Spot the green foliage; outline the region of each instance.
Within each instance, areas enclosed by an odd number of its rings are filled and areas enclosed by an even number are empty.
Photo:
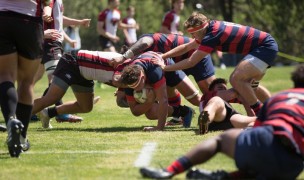
[[[232,0],[232,17],[234,22],[255,27],[262,30],[270,33],[278,42],[280,51],[295,56],[304,57],[303,37],[304,35],[304,20],[303,16],[304,4],[301,0],[288,0],[284,1],[270,0],[258,0],[254,1],[248,0]],[[83,49],[98,50],[99,48],[98,37],[96,29],[98,13],[107,7],[107,0],[93,0],[89,1],[75,0],[64,0],[65,8],[65,15],[76,18],[90,18],[92,19],[90,28],[81,28],[82,46]],[[129,5],[133,5],[136,9],[136,14],[135,18],[140,25],[140,29],[138,32],[138,36],[145,33],[151,33],[159,31],[161,24],[162,17],[166,11],[170,10],[171,6],[168,0],[121,0],[120,10],[124,18],[126,14],[126,7]],[[180,27],[183,31],[183,23],[195,9],[195,3],[202,3],[203,7],[200,11],[212,19],[217,19],[222,20],[226,19],[221,8],[225,2],[225,7],[228,8],[227,1],[221,0],[207,0],[203,1],[197,0],[185,0],[185,9],[182,11]],[[122,31],[118,30],[118,35],[123,39]],[[291,63],[293,62],[285,59],[284,63]],[[123,43],[122,41],[116,46],[120,47]],[[278,59],[283,60],[280,57]]]

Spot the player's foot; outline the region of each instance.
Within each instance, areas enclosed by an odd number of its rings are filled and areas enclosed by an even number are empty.
[[[30,120],[36,122],[34,121],[39,121],[39,117],[35,114],[33,115],[32,115]]]
[[[73,123],[80,122],[84,119],[83,118],[75,115],[69,114],[63,114],[56,116],[56,121],[62,123],[62,122],[66,122]]]
[[[45,109],[43,109],[40,113],[40,120],[42,124],[42,127],[45,128],[52,128],[52,125],[50,123],[50,117],[48,115],[48,111],[46,107]]]
[[[30,148],[30,143],[28,139],[23,137],[24,136],[20,135],[20,139],[21,147],[23,152],[28,151]]]
[[[0,125],[0,131],[4,132],[7,131],[7,127],[3,125]]]
[[[181,111],[183,112],[184,116],[182,116],[183,123],[183,127],[188,128],[191,126],[191,122],[194,114],[194,110],[191,108],[187,106],[183,106]]]
[[[22,149],[21,147],[20,138],[20,134],[24,127],[22,123],[18,120],[14,118],[12,118],[8,121],[7,125],[7,129],[8,133],[7,140],[8,149],[11,157],[16,157],[18,158],[20,154]]]
[[[187,172],[186,177],[188,179],[195,179],[212,180],[225,180],[229,179],[229,174],[226,172],[222,170],[214,171],[214,172],[206,170],[193,168]]]
[[[100,100],[100,96],[96,96],[95,98],[94,96],[93,103],[94,104],[95,104]]]
[[[140,168],[140,173],[143,177],[147,178],[160,179],[169,179],[173,177],[173,174],[162,169],[158,169],[147,167],[144,167]]]
[[[199,130],[199,134],[204,134],[208,132],[208,127],[210,122],[209,118],[209,114],[208,111],[202,111],[199,116],[198,119]]]
[[[172,119],[166,122],[165,126],[171,126],[182,125],[183,124],[183,120],[181,118],[173,117]]]

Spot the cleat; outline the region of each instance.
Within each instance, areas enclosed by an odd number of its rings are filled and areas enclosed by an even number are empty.
[[[158,169],[146,167],[142,167],[141,169],[140,167],[140,173],[143,177],[157,179],[168,179],[172,178],[174,174],[166,171],[167,170],[162,169]]]
[[[194,114],[194,110],[191,108],[187,106],[183,106],[183,110],[181,110],[187,113],[182,117],[183,121],[183,127],[188,128],[191,126],[191,122]]]
[[[56,121],[60,123],[65,122],[73,123],[80,122],[84,119],[83,118],[75,115],[67,114],[64,114],[56,116]]]
[[[21,147],[23,152],[28,151],[30,148],[30,143],[28,139],[23,137],[24,136],[20,135],[20,139]]]
[[[181,118],[173,117],[172,119],[166,122],[165,126],[171,126],[182,125],[183,124],[183,120]]]
[[[50,123],[50,117],[48,115],[48,111],[46,107],[45,109],[43,109],[40,113],[40,120],[42,124],[42,127],[45,128],[52,128],[52,125]]]
[[[94,96],[93,103],[94,104],[95,104],[99,101],[101,97],[100,96],[96,96],[95,98]]]
[[[34,122],[39,121],[39,117],[35,114],[33,115],[32,115],[30,120]]]
[[[4,132],[7,131],[7,127],[3,125],[0,125],[0,131]]]
[[[7,125],[7,129],[8,133],[7,140],[8,149],[11,157],[16,157],[18,158],[22,150],[20,140],[20,134],[24,127],[22,123],[19,120],[11,118],[8,122]]]
[[[199,134],[206,134],[208,131],[208,127],[210,122],[209,118],[209,114],[208,111],[202,111],[199,116],[198,119],[199,130]]]
[[[214,172],[202,169],[198,169],[194,168],[187,172],[186,177],[187,179],[191,179],[208,180],[223,180],[230,179],[228,173],[222,170],[220,170],[214,171]]]

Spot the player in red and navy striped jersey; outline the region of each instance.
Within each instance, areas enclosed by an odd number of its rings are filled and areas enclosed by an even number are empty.
[[[175,34],[170,34],[154,33],[152,34],[146,34],[142,35],[136,43],[130,47],[128,51],[123,55],[125,59],[132,58],[144,52],[151,51],[165,53],[181,45],[186,44],[195,40],[188,37]],[[209,54],[193,67],[188,69],[183,70],[188,76],[191,75],[193,76],[201,91],[204,93],[208,91],[208,87],[215,78],[215,72],[211,57]],[[195,50],[189,50],[189,51],[174,57],[172,57],[173,61],[176,63],[186,59],[190,57]],[[112,60],[114,66],[118,64],[124,60],[123,57],[117,57]]]
[[[258,116],[256,123],[254,127],[246,130],[236,129],[227,130],[218,136],[203,142],[198,145],[185,155],[175,161],[164,170],[148,168],[142,168],[140,171],[143,176],[158,179],[170,178],[175,175],[183,172],[195,165],[206,162],[218,153],[216,152],[221,152],[234,159],[237,167],[239,171],[229,173],[222,171],[210,172],[198,169],[190,170],[187,174],[187,178],[192,179],[296,179],[303,170],[304,166],[303,162],[304,158],[304,64],[298,66],[292,74],[292,79],[294,83],[294,88],[280,92],[265,102]]]
[[[185,21],[184,26],[196,41],[191,41],[190,43],[182,45],[164,54],[163,58],[173,57],[193,49],[195,49],[195,51],[189,59],[185,61],[182,61],[173,65],[163,67],[165,71],[172,71],[180,69],[186,69],[195,66],[201,59],[215,50],[236,54],[241,54],[245,55],[242,62],[239,63],[233,72],[230,77],[230,82],[235,90],[242,96],[256,113],[260,110],[262,104],[255,95],[251,87],[250,83],[253,79],[257,81],[261,79],[265,73],[267,68],[271,66],[275,58],[278,51],[278,45],[272,36],[267,33],[251,27],[224,21],[209,20],[206,16],[200,13],[195,12]]]

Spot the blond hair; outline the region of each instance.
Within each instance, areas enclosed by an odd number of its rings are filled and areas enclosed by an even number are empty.
[[[204,15],[198,12],[193,12],[191,16],[184,22],[184,28],[187,29],[193,27],[201,26],[203,24],[210,21],[210,19],[209,19]]]

